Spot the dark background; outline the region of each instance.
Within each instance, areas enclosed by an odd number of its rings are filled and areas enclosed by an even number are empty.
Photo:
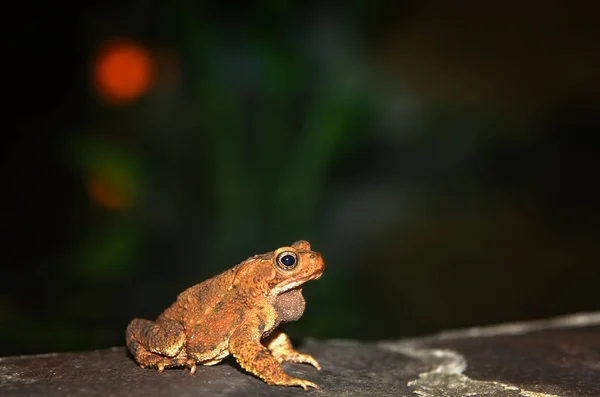
[[[155,318],[182,290],[251,256],[306,238],[326,258],[328,268],[323,278],[306,286],[307,310],[302,320],[287,327],[294,337],[380,339],[434,332],[441,329],[529,319],[600,308],[599,268],[600,198],[598,191],[599,151],[600,35],[597,13],[582,2],[461,2],[459,8],[446,2],[349,2],[343,7],[304,2],[295,5],[264,1],[235,6],[193,2],[116,1],[66,5],[20,2],[4,14],[4,129],[2,151],[2,224],[4,228],[0,283],[0,355],[87,349],[123,344],[125,326],[132,317]],[[125,100],[113,97],[96,80],[102,57],[124,43],[147,53],[150,86]]]

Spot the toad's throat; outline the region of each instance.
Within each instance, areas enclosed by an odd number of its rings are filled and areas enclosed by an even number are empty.
[[[322,274],[322,272],[318,273],[315,273],[309,276],[297,279],[291,280],[287,280],[276,285],[270,292],[269,296],[276,296],[296,288],[304,284],[309,281],[318,279]]]
[[[304,312],[305,308],[305,301],[302,295],[302,287],[298,287],[278,295],[275,299],[274,306],[277,317],[276,323],[284,323],[298,320]]]

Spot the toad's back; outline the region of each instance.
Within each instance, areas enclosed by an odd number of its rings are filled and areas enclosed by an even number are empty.
[[[156,321],[169,320],[179,321],[187,330],[196,324],[209,313],[220,309],[229,294],[237,266],[191,287],[179,294],[176,301],[161,314]]]

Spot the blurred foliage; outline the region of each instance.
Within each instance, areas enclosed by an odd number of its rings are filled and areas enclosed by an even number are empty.
[[[593,94],[598,87],[588,83],[559,92],[550,71],[534,84],[552,91],[552,101],[544,101],[543,89],[506,90],[492,83],[499,76],[514,84],[520,59],[495,58],[497,65],[477,74],[479,46],[468,47],[468,39],[486,34],[485,24],[458,28],[447,37],[443,30],[475,16],[460,13],[439,14],[434,7],[409,3],[351,2],[345,8],[261,2],[236,8],[183,1],[166,4],[136,2],[81,6],[73,11],[48,11],[64,24],[51,26],[42,10],[23,28],[22,47],[43,49],[29,56],[56,60],[64,78],[29,82],[37,102],[17,109],[25,113],[7,146],[4,169],[9,169],[5,225],[14,232],[4,253],[5,276],[0,283],[0,355],[91,348],[122,344],[125,326],[132,317],[154,318],[184,289],[249,257],[306,238],[328,263],[324,278],[305,287],[308,309],[302,320],[287,327],[294,337],[392,338],[446,328],[538,317],[600,308],[596,292],[600,198],[593,188],[598,169],[598,121]],[[105,66],[102,55],[126,42],[127,56]],[[510,23],[510,32],[535,28],[534,18]],[[461,52],[433,45],[428,32],[444,43],[461,43]],[[143,69],[150,80],[127,85]],[[489,45],[510,45],[515,35]],[[543,65],[551,69],[554,59],[550,51]],[[47,35],[48,46],[39,47],[41,35]],[[521,97],[513,107],[507,96]],[[443,70],[449,57],[454,70]],[[32,144],[26,134],[38,137]]]

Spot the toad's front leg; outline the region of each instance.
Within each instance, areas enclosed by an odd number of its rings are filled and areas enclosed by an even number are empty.
[[[308,354],[301,353],[295,350],[288,335],[279,329],[276,329],[266,338],[265,343],[267,347],[272,353],[277,360],[281,363],[284,362],[307,363],[321,371],[321,367],[315,358]]]
[[[258,320],[246,323],[236,330],[230,339],[229,344],[229,350],[241,367],[255,375],[267,383],[272,385],[291,386],[300,386],[306,390],[310,387],[319,388],[316,384],[307,380],[292,377],[284,372],[278,361],[273,355],[270,350],[261,344],[260,339],[262,335],[259,331],[259,325],[260,321]]]

